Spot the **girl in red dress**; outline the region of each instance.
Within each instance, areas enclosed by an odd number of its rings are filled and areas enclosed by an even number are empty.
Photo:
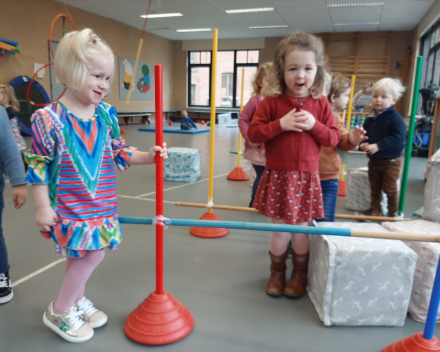
[[[307,225],[312,219],[324,217],[324,212],[318,168],[321,146],[333,147],[338,144],[340,135],[327,99],[321,99],[324,83],[324,51],[322,41],[315,36],[301,32],[296,32],[280,42],[275,51],[273,79],[268,89],[268,95],[262,102],[254,116],[248,131],[249,140],[253,143],[265,143],[266,153],[266,167],[258,187],[253,207],[272,219],[273,223]],[[287,249],[290,235],[286,232],[272,232],[270,239],[271,274],[266,290],[269,295],[278,296],[284,294],[290,297],[301,297],[306,293],[309,243],[308,235],[303,233],[291,233],[293,253],[292,260],[294,267],[290,281],[285,285]]]

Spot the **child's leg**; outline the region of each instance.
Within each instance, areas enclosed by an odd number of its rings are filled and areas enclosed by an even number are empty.
[[[3,194],[1,178],[2,177],[0,174],[0,274],[4,274],[8,272],[10,268],[8,261],[8,256],[7,249],[3,234],[2,223],[2,216],[4,205]]]
[[[293,298],[297,298],[301,297],[306,293],[306,289],[308,280],[307,274],[308,268],[309,237],[308,234],[300,233],[291,233],[293,254],[292,257],[293,269],[291,277],[289,281],[286,285],[284,290],[284,294],[288,296]],[[307,226],[307,223],[297,223],[297,225],[302,226]]]
[[[54,311],[56,314],[60,314],[73,306],[76,301],[84,295],[85,284],[94,270],[104,258],[105,254],[104,250],[89,252],[83,257],[69,259],[66,264],[66,275],[58,296],[54,304]]]
[[[252,164],[252,165],[255,170],[256,174],[256,178],[254,181],[252,190],[251,201],[249,205],[249,207],[253,207],[252,206],[256,193],[261,177],[265,169],[265,166],[257,165]]]
[[[280,296],[283,294],[285,283],[286,260],[287,256],[287,246],[289,237],[289,233],[285,232],[272,232],[270,238],[270,249],[269,253],[271,261],[271,275],[265,291],[270,295],[273,296]],[[272,218],[272,223],[279,224],[284,224],[283,219]]]
[[[384,174],[383,183],[383,190],[386,195],[387,193],[388,203],[388,216],[392,216],[392,217],[397,215],[398,205],[398,196],[397,181],[400,174],[401,158],[397,158],[390,160],[388,168]]]
[[[338,179],[333,179],[331,180],[327,180],[321,181],[321,185],[323,201],[325,217],[322,219],[316,221],[324,221],[335,222],[335,209],[337,200],[338,186]]]
[[[370,159],[368,165],[369,170],[368,171],[368,177],[370,185],[371,193],[370,209],[377,212],[381,212],[382,191],[383,183],[383,174],[382,169],[381,160]]]

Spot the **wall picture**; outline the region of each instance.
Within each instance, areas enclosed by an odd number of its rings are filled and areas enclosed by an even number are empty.
[[[135,64],[135,59],[123,57],[119,57],[119,80],[120,84],[119,88],[120,92],[120,99],[125,100],[127,97],[131,78],[134,77],[132,86],[131,99],[136,100],[154,100],[154,64],[143,61],[139,61],[135,75],[133,76],[133,72]]]

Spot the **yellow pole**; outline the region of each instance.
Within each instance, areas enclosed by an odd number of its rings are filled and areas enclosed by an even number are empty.
[[[344,176],[346,164],[344,164],[346,163],[342,164],[341,169],[341,175],[340,180],[342,181],[344,180]],[[345,121],[347,111],[345,109],[343,112],[343,116],[342,117],[344,123]]]
[[[353,96],[354,96],[355,84],[356,76],[354,75],[353,74],[351,80],[352,88],[350,94],[350,98],[348,107],[347,118],[346,130],[349,132],[350,132],[350,126],[352,114]]]
[[[241,97],[240,114],[243,110],[244,90],[245,76],[245,70],[243,67],[242,74],[242,84]],[[241,157],[241,151],[242,139],[242,135],[240,131],[239,133],[239,137],[238,156],[238,167],[240,167]]]
[[[143,42],[143,38],[141,37],[139,44],[134,67],[133,75],[130,79],[130,83],[127,97],[126,101],[126,105],[128,106],[130,101],[132,89],[133,89],[134,81],[134,80],[136,76],[136,72],[139,61],[140,56],[142,48]]]
[[[215,135],[216,104],[216,85],[217,63],[218,37],[218,29],[213,29],[213,39],[212,62],[212,72],[211,95],[211,116],[210,121],[211,121],[210,156],[209,181],[209,186],[208,203],[213,203],[213,187],[214,165],[214,157]],[[208,213],[212,213],[212,208],[209,208]]]

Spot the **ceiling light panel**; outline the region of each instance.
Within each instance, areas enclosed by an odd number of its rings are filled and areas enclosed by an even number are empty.
[[[254,13],[263,12],[273,12],[275,8],[271,7],[266,7],[264,8],[258,8],[240,9],[226,10],[227,13],[230,14]]]
[[[212,31],[212,29],[210,28],[197,28],[195,29],[177,29],[176,32],[201,32]]]
[[[160,18],[177,17],[181,17],[184,15],[181,13],[164,13],[162,14],[156,14],[142,15],[139,17],[146,18],[150,18],[148,19],[155,18]]]
[[[327,7],[330,8],[343,8],[362,7],[368,7],[383,6],[386,4],[383,2],[373,2],[369,3],[352,3],[332,4],[328,4]]]
[[[271,25],[267,26],[250,26],[249,29],[272,29],[285,28],[289,28],[289,26],[287,25],[274,25],[270,26]]]
[[[334,26],[363,26],[378,25],[381,23],[379,22],[358,22],[354,23],[338,23],[332,25]]]

